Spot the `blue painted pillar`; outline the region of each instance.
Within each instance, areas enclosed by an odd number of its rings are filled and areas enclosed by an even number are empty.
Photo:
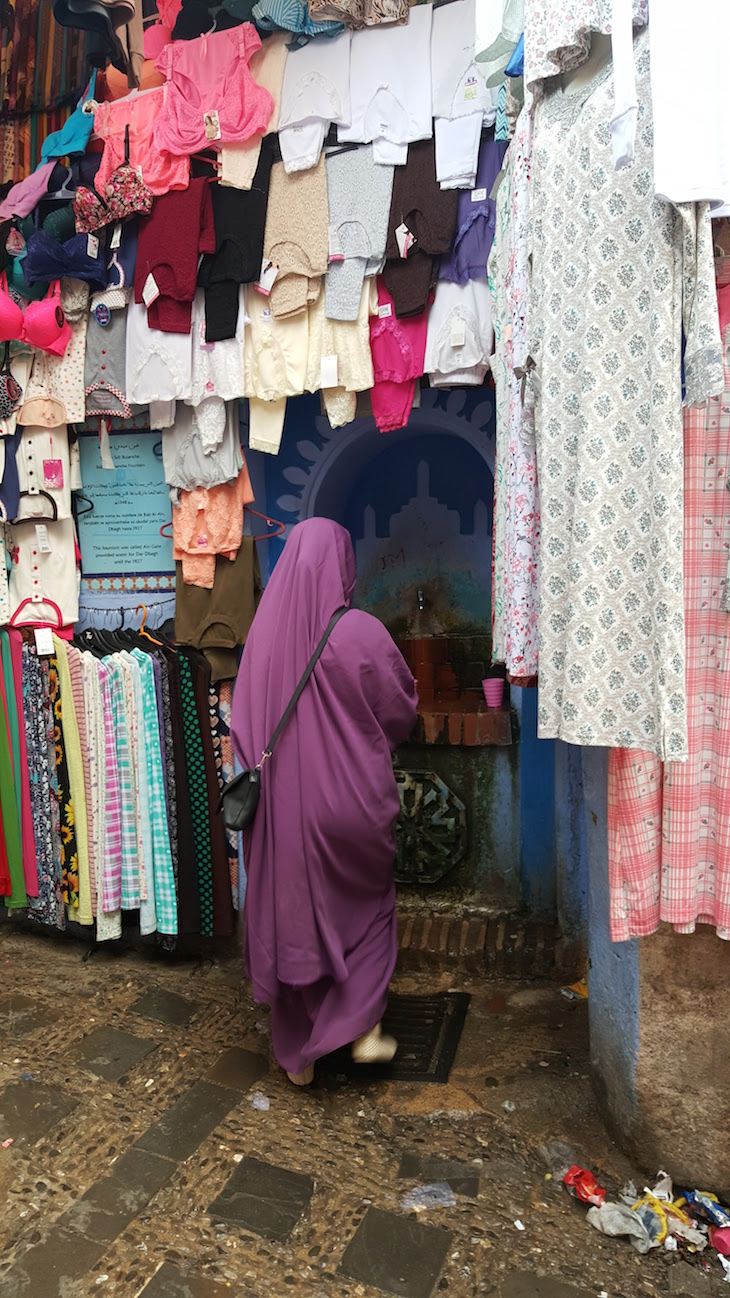
[[[520,854],[523,902],[530,912],[554,916],[556,901],[554,823],[555,793],[555,742],[537,739],[537,690],[513,688],[512,699],[520,716]]]
[[[639,941],[611,943],[609,927],[608,840],[607,807],[608,749],[584,748],[582,754],[588,881],[588,918],[590,1051],[594,1081],[618,1129],[630,1140],[637,1122],[637,1068],[640,1041],[639,982]]]

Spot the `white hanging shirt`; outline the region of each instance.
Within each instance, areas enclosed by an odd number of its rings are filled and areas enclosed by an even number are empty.
[[[239,306],[235,337],[212,344],[205,342],[205,290],[197,289],[193,303],[191,331],[192,341],[192,391],[189,400],[196,406],[208,398],[216,396],[227,402],[242,397],[245,391],[244,372],[244,336],[246,316],[245,287],[241,286],[239,292]]]
[[[43,427],[24,427],[16,455],[16,463],[20,491],[26,493],[20,500],[19,513],[20,518],[37,518],[48,521],[53,512],[48,497],[55,503],[58,519],[71,517],[71,479],[68,432],[65,424],[50,430]]]
[[[352,32],[345,31],[335,37],[324,40],[312,40],[299,49],[289,51],[284,71],[279,119],[279,137],[283,163],[286,171],[303,170],[315,165],[320,156],[325,136],[332,122],[347,127],[350,123],[350,59]]]
[[[727,106],[727,71],[730,46],[730,3],[726,0],[698,0],[689,7],[686,0],[664,0],[652,6],[649,27],[654,144],[654,179],[656,196],[674,203],[710,201],[714,215],[721,215],[718,209],[730,202],[730,135]],[[688,74],[698,82],[696,108],[689,104],[685,88]]]
[[[394,146],[432,137],[431,37],[433,6],[425,3],[411,9],[408,23],[403,26],[380,26],[357,31],[352,36],[350,85],[352,114],[350,126],[337,128],[340,142],[370,142],[383,139]],[[394,161],[387,153],[384,160]]]
[[[13,624],[18,626],[43,622],[58,623],[58,615],[47,601],[52,601],[60,608],[63,627],[78,621],[79,575],[76,563],[76,539],[73,519],[37,524],[31,521],[7,525],[7,546],[12,560],[9,582],[9,595],[11,616],[16,613],[23,600],[28,597],[31,601],[23,607]],[[42,550],[37,526],[44,526],[50,551]]]
[[[126,361],[126,392],[129,403],[147,405],[151,402],[179,400],[190,401],[192,394],[192,351],[190,335],[169,333],[150,328],[147,319],[147,307],[130,301],[127,318]]]
[[[487,280],[470,280],[463,285],[440,279],[437,284],[434,301],[429,311],[424,371],[430,375],[433,386],[458,386],[481,385],[487,372],[494,339],[489,288]]]
[[[491,124],[496,118],[498,88],[487,89],[484,67],[475,61],[476,0],[457,0],[434,10],[431,43],[432,102],[434,117],[452,120],[479,112],[483,112],[487,124]]]

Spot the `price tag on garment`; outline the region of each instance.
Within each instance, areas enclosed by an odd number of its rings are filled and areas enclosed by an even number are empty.
[[[343,261],[344,257],[337,227],[333,225],[329,225],[328,236],[328,262],[334,262]]]
[[[39,551],[43,554],[51,553],[51,547],[48,535],[47,525],[43,524],[35,524],[36,537]]]
[[[338,386],[338,355],[322,356],[321,363],[320,387],[323,389],[333,388]]]
[[[211,110],[203,114],[204,128],[206,140],[211,141],[221,140],[221,129],[218,110]]]
[[[50,627],[36,627],[34,632],[36,651],[39,656],[52,656],[55,652],[52,631]]]
[[[452,321],[451,326],[451,345],[454,347],[463,347],[466,340],[466,325],[465,320],[459,317],[455,317]]]
[[[160,296],[160,290],[153,275],[150,271],[143,286],[142,292],[143,302],[147,308]]]
[[[99,240],[96,235],[89,233],[87,237],[87,257],[94,259],[98,256],[99,250]]]
[[[471,202],[476,203],[485,201],[487,197],[487,191],[485,186],[471,191]]]
[[[42,462],[44,486],[49,489],[62,490],[64,484],[63,467],[63,463],[61,459],[44,459]]]
[[[395,233],[400,256],[403,259],[407,259],[410,249],[416,241],[415,237],[403,222],[396,230]]]
[[[201,322],[199,341],[199,349],[205,351],[212,352],[215,348],[215,343],[209,343],[206,339],[206,322],[204,318]]]
[[[258,281],[254,285],[254,289],[265,297],[269,296],[274,282],[278,274],[278,267],[265,258],[262,261],[261,269]]]
[[[386,303],[378,306],[378,317],[382,319],[391,317],[392,313],[392,303]]]
[[[478,86],[477,77],[472,74],[466,78],[464,89],[464,93],[463,97],[465,101],[473,100],[477,98]]]
[[[119,247],[121,243],[122,233],[122,222],[117,222],[114,227],[110,243],[110,248],[113,250]]]

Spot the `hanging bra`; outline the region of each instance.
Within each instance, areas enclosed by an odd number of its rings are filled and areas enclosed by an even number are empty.
[[[125,130],[125,160],[111,174],[105,184],[105,197],[101,198],[93,191],[82,186],[77,187],[74,205],[77,232],[87,234],[115,222],[124,220],[132,216],[150,214],[154,196],[129,163],[129,124]]]
[[[65,354],[71,335],[71,328],[60,305],[60,280],[50,286],[48,294],[42,301],[31,303],[24,312],[11,298],[7,289],[7,279],[4,270],[0,278],[0,341],[20,341],[59,357]]]
[[[96,256],[89,256],[87,235],[77,234],[62,244],[49,235],[45,229],[37,229],[28,240],[22,264],[24,279],[29,286],[41,281],[47,284],[64,276],[84,280],[95,285],[104,285],[107,279],[105,239],[100,239]]]
[[[43,162],[56,158],[84,154],[93,129],[93,107],[97,75],[97,70],[95,69],[82,100],[77,105],[61,129],[48,135],[42,144],[41,157]]]

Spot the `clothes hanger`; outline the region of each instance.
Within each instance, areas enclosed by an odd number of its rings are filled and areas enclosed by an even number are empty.
[[[41,516],[40,521],[57,521],[58,515],[57,505],[55,499],[46,491],[41,489],[36,492],[32,493],[27,490],[23,490],[19,492],[19,500],[25,497],[31,497],[38,496],[43,497],[50,503],[52,510],[52,514],[50,519],[46,516]],[[29,517],[23,518],[18,515],[13,521],[15,524],[26,522],[39,522],[38,517]]]
[[[160,529],[160,536],[166,539],[172,539],[172,533],[170,530],[169,532],[164,529],[168,528],[172,529],[172,519],[169,522],[163,525]]]
[[[41,622],[33,622],[33,627],[47,627],[57,631],[63,628],[63,615],[58,605],[51,599],[34,600],[31,596],[26,596],[18,605],[10,619],[9,626],[15,626],[15,619],[22,609],[28,605],[41,605],[54,610],[57,615],[57,624],[45,621]]]
[[[163,642],[152,635],[146,629],[146,622],[148,615],[148,610],[145,604],[139,604],[134,612],[137,614],[142,613],[142,620],[139,629],[139,635],[159,647],[163,647]]]
[[[276,528],[273,532],[261,536],[257,536],[253,538],[255,542],[267,540],[283,535],[286,529],[286,524],[254,509],[250,505],[245,505],[245,510],[252,515],[263,520],[270,527]]]
[[[81,491],[77,490],[75,493],[75,499],[77,503],[76,512],[77,518],[81,517],[94,511],[93,501]],[[82,501],[89,507],[82,510],[78,508],[78,501]],[[119,610],[122,612],[122,626],[123,624],[123,610]]]

